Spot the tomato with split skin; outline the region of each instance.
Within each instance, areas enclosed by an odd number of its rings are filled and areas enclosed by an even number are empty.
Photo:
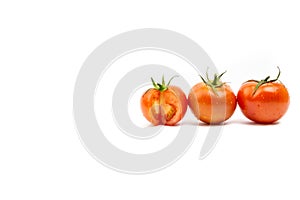
[[[154,125],[166,125],[173,126],[177,124],[184,116],[186,112],[187,108],[187,100],[185,95],[183,91],[179,87],[175,86],[171,86],[169,85],[171,81],[174,77],[172,77],[168,83],[169,84],[165,84],[164,77],[162,80],[162,84],[157,83],[151,78],[154,87],[147,90],[142,96],[140,101],[141,107],[142,112],[145,118]]]

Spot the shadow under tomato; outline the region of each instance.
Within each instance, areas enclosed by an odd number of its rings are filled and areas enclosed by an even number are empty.
[[[222,126],[227,124],[227,122],[225,122],[217,124],[209,124],[199,121],[186,121],[181,124],[178,125],[182,125],[197,126],[207,127],[212,126]]]
[[[231,120],[233,121],[228,121],[227,125],[228,124],[239,124],[244,125],[259,126],[272,126],[280,124],[280,121],[278,121],[271,123],[257,123],[252,121],[242,120]]]

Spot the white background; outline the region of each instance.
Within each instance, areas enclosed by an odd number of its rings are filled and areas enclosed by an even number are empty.
[[[0,148],[0,199],[176,199],[299,199],[300,171],[299,155],[300,151],[298,126],[299,100],[297,69],[300,65],[299,52],[300,48],[299,7],[296,1],[216,1],[154,1],[53,1],[46,3],[39,1],[1,1],[0,6]],[[107,39],[117,34],[134,29],[148,27],[169,29],[184,34],[198,43],[210,56],[220,71],[229,70],[223,80],[230,82],[235,93],[243,81],[253,78],[261,79],[268,75],[276,76],[278,64],[282,70],[281,80],[289,88],[291,103],[289,110],[279,124],[268,126],[257,126],[249,124],[238,109],[224,128],[221,139],[212,153],[205,160],[197,160],[206,131],[200,131],[191,148],[180,160],[170,167],[157,173],[145,175],[130,175],[118,173],[101,165],[90,156],[82,145],[76,131],[72,114],[72,95],[76,78],[82,64],[88,55],[99,45]]]

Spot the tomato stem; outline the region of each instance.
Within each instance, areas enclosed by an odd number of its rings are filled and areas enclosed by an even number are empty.
[[[154,81],[154,80],[151,76],[151,80],[154,87],[154,89],[161,91],[164,91],[168,89],[168,87],[173,79],[176,77],[180,77],[178,75],[174,75],[173,78],[172,76],[166,85],[165,82],[164,75],[162,76],[162,80],[161,84]]]
[[[259,81],[255,80],[250,80],[246,82],[253,81],[257,82],[257,85],[256,85],[252,94],[253,96],[259,88],[261,86],[264,84],[269,83],[276,82],[279,78],[281,74],[281,71],[279,67],[277,66],[279,72],[278,73],[276,78],[271,80],[269,80],[270,78],[270,76],[267,76],[266,78]]]
[[[218,88],[222,87],[225,83],[221,81],[221,77],[228,71],[225,71],[219,75],[218,74],[214,74],[214,79],[212,80],[209,79],[208,72],[206,72],[206,80],[200,75],[199,75],[202,80],[207,86],[211,87],[213,92],[218,96],[218,94],[216,88]]]

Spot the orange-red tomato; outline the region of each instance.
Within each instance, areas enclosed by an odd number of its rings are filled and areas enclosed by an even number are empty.
[[[269,124],[275,122],[281,118],[286,112],[289,106],[290,99],[288,91],[286,87],[281,83],[277,81],[280,75],[280,69],[279,73],[276,79],[268,81],[269,77],[263,80],[259,81],[251,80],[243,84],[239,90],[237,97],[238,103],[241,110],[244,115],[249,119],[253,121],[258,123]]]
[[[169,86],[170,81],[166,86],[164,83],[164,79],[162,84],[155,83],[152,78],[152,82],[155,88],[148,89],[142,96],[140,101],[141,105],[142,112],[145,118],[154,125],[171,125],[169,126],[175,125],[183,118],[186,112],[187,108],[187,100],[185,95],[183,91],[179,87],[175,86]]]
[[[220,81],[221,77],[224,73],[219,76],[215,75],[215,79],[212,81],[207,78],[209,80],[204,80],[201,76],[203,82],[199,83],[192,87],[188,97],[188,104],[196,118],[208,124],[218,124],[225,121],[231,117],[235,110],[237,102],[236,97],[229,85]]]

